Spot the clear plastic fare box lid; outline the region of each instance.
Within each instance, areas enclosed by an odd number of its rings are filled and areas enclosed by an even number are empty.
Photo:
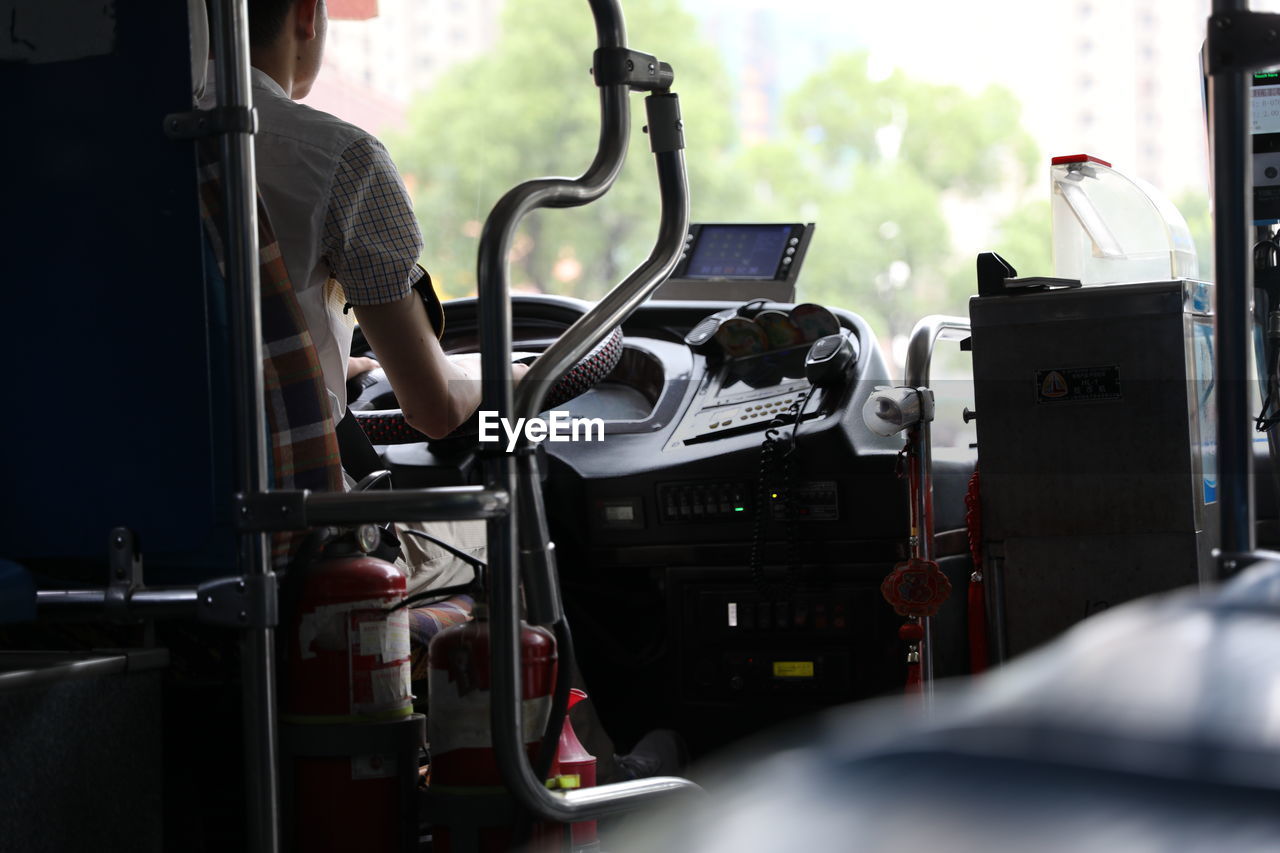
[[[1184,217],[1160,191],[1142,180],[1124,175],[1105,161],[1083,154],[1052,158],[1051,169],[1053,260],[1055,277],[1080,280],[1085,285],[1093,284],[1199,278],[1199,267],[1194,243]]]

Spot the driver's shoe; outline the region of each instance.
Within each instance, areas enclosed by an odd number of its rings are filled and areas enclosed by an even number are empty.
[[[670,729],[657,729],[643,736],[629,754],[614,756],[616,781],[628,781],[641,778],[676,775],[682,772],[688,763],[688,749],[679,734]]]

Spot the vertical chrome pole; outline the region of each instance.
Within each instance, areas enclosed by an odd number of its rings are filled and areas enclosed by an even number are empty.
[[[917,532],[917,556],[922,560],[933,561],[935,552],[932,517],[931,436],[931,420],[923,420],[914,431],[916,439],[914,451],[919,469],[917,504],[917,513],[919,528]],[[932,618],[927,616],[920,619],[923,633],[920,648],[921,683],[926,701],[932,701],[934,689],[934,676],[932,639]],[[925,380],[927,384],[929,364],[925,364]]]
[[[931,444],[931,415],[910,429],[908,440],[917,461],[914,502],[917,525],[912,556],[924,560],[933,560],[935,551],[932,511],[933,498]],[[941,340],[958,341],[970,334],[970,324],[968,318],[931,315],[919,321],[913,329],[906,358],[904,384],[914,389],[928,389],[930,384],[931,362],[936,343]],[[933,697],[933,664],[931,619],[923,616],[920,620],[923,631],[920,652],[921,680],[926,700]]]
[[[1209,79],[1214,196],[1216,324],[1215,369],[1218,418],[1217,437],[1221,519],[1221,551],[1228,555],[1247,553],[1254,549],[1252,438],[1249,422],[1249,355],[1251,347],[1253,272],[1250,244],[1252,216],[1251,144],[1249,133],[1249,73],[1234,69],[1217,70]],[[1214,0],[1212,25],[1226,30],[1232,26],[1231,13],[1247,11],[1247,0]],[[1215,567],[1221,578],[1223,565]]]
[[[236,490],[246,494],[264,491],[267,485],[265,423],[261,346],[260,286],[258,276],[258,233],[254,152],[251,132],[228,132],[221,136],[226,246],[226,274],[233,334],[232,361],[236,411]],[[241,667],[247,809],[247,839],[251,850],[273,853],[279,849],[279,804],[274,657],[274,629],[267,627],[244,630]],[[252,109],[246,0],[212,0],[217,106]],[[267,536],[255,532],[241,537],[240,572],[252,575],[269,575]]]

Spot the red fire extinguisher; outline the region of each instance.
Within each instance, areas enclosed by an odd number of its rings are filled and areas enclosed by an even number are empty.
[[[405,599],[406,578],[394,565],[337,543],[307,570],[287,630],[288,655],[282,699],[282,722],[302,736],[319,736],[337,726],[357,726],[404,718],[412,714],[408,613],[395,607]],[[295,849],[308,851],[393,850],[400,848],[403,822],[414,817],[400,814],[406,767],[417,769],[417,748],[410,754],[338,755],[342,757],[310,757],[299,753],[283,771],[292,775]]]
[[[484,813],[483,803],[494,802],[494,789],[503,784],[492,746],[490,723],[491,678],[490,667],[490,633],[485,604],[477,604],[471,622],[443,630],[432,639],[429,649],[429,691],[428,736],[431,754],[431,788],[476,798],[477,808],[467,811]],[[544,629],[521,624],[521,674],[525,749],[533,761],[548,721],[556,672],[555,638]],[[478,826],[460,814],[457,822],[433,825],[433,842],[436,853],[445,853],[464,847],[486,853],[509,850],[512,842],[510,826]],[[531,848],[538,848],[548,837],[562,837],[564,827],[550,824],[533,827]],[[476,832],[474,844],[462,841],[461,834]]]

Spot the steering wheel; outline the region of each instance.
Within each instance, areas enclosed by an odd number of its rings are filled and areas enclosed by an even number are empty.
[[[404,417],[389,381],[380,368],[349,381],[348,386],[349,408],[371,443],[383,445],[416,443],[426,441],[426,437],[408,424]],[[606,337],[553,383],[544,402],[547,409],[552,409],[586,392],[610,374],[620,360],[623,350],[623,335],[620,327],[615,327]],[[516,361],[531,361],[538,353],[512,353]],[[468,429],[465,423],[455,435]]]

